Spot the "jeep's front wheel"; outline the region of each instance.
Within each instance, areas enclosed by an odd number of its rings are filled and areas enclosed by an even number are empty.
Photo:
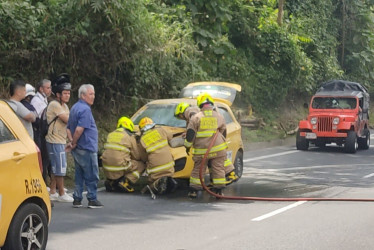
[[[367,129],[365,129],[364,132],[364,138],[359,138],[357,139],[358,143],[358,148],[361,149],[365,149],[365,150],[369,149],[370,145],[370,131]]]
[[[358,146],[357,140],[357,136],[355,132],[353,131],[349,131],[347,136],[346,141],[344,145],[345,152],[350,153],[356,153]]]
[[[296,141],[296,146],[297,150],[308,150],[309,146],[309,141],[304,137],[300,135],[300,131],[297,132]]]

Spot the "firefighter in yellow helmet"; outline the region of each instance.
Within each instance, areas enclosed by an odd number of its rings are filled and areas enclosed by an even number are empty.
[[[176,107],[174,114],[175,117],[179,119],[186,120],[186,127],[188,127],[189,122],[192,116],[200,112],[200,109],[196,107],[193,107],[189,104],[184,102],[180,102]],[[225,170],[226,185],[230,185],[231,183],[236,182],[239,178],[235,173],[235,169],[230,159],[226,157],[224,164]]]
[[[226,185],[224,165],[226,154],[227,145],[225,140],[226,128],[224,117],[221,114],[214,110],[214,100],[208,93],[202,93],[197,98],[197,104],[200,109],[200,112],[193,116],[187,126],[187,129],[185,141],[185,145],[187,152],[193,146],[192,152],[194,163],[194,167],[191,173],[190,180],[190,189],[188,196],[192,198],[197,198],[197,191],[202,190],[199,174],[200,166],[204,156],[215,134],[218,133],[217,137],[208,155],[203,171],[205,173],[207,163],[211,167],[210,174],[210,178],[212,181],[212,186],[211,190],[218,194],[222,194],[222,190]]]
[[[147,157],[146,172],[148,175],[148,184],[154,193],[159,194],[163,194],[170,191],[174,191],[176,187],[176,181],[172,177],[174,173],[174,160],[170,150],[169,142],[172,138],[172,134],[168,132],[161,127],[156,127],[154,122],[148,117],[143,117],[139,123],[139,127],[142,133],[140,140],[140,145],[144,148],[147,153]]]
[[[135,184],[139,179],[145,168],[146,153],[137,143],[134,131],[134,125],[130,118],[123,116],[118,121],[116,130],[108,134],[106,143],[104,145],[104,151],[101,157],[102,159],[103,167],[106,178],[105,185],[107,191],[134,192],[133,184]]]

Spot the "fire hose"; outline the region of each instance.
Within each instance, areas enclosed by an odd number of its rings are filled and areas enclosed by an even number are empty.
[[[203,175],[203,170],[210,151],[219,133],[218,130],[217,131],[212,139],[204,156],[201,163],[200,168],[199,175],[200,181],[204,190],[211,195],[219,199],[236,200],[240,200],[263,201],[340,201],[363,202],[374,202],[374,199],[367,199],[359,198],[361,199],[349,198],[308,198],[304,197],[298,198],[275,198],[269,197],[271,198],[263,197],[256,197],[234,196],[227,196],[219,194],[213,192],[205,185]]]

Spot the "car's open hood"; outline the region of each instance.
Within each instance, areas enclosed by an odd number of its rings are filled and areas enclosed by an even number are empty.
[[[201,93],[206,92],[210,94],[213,98],[225,103],[230,106],[231,106],[235,99],[237,90],[239,93],[241,90],[241,86],[238,84],[223,82],[194,82],[196,83],[191,83],[182,89],[180,96],[182,98],[195,98]]]

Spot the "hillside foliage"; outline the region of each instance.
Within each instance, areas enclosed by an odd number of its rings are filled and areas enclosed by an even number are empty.
[[[6,97],[8,85],[13,79],[20,78],[35,85],[37,81],[43,78],[53,79],[59,73],[65,72],[70,73],[74,91],[83,83],[93,83],[97,93],[95,108],[116,116],[124,114],[129,115],[136,109],[150,99],[173,97],[177,96],[182,87],[190,82],[211,80],[233,82],[242,85],[243,90],[239,98],[240,103],[251,106],[258,111],[275,108],[292,96],[310,94],[324,81],[337,78],[360,82],[370,89],[374,78],[374,0],[286,0],[283,7],[283,19],[281,24],[277,22],[279,2],[275,0],[41,0],[2,0],[0,5],[0,90],[2,97]]]

